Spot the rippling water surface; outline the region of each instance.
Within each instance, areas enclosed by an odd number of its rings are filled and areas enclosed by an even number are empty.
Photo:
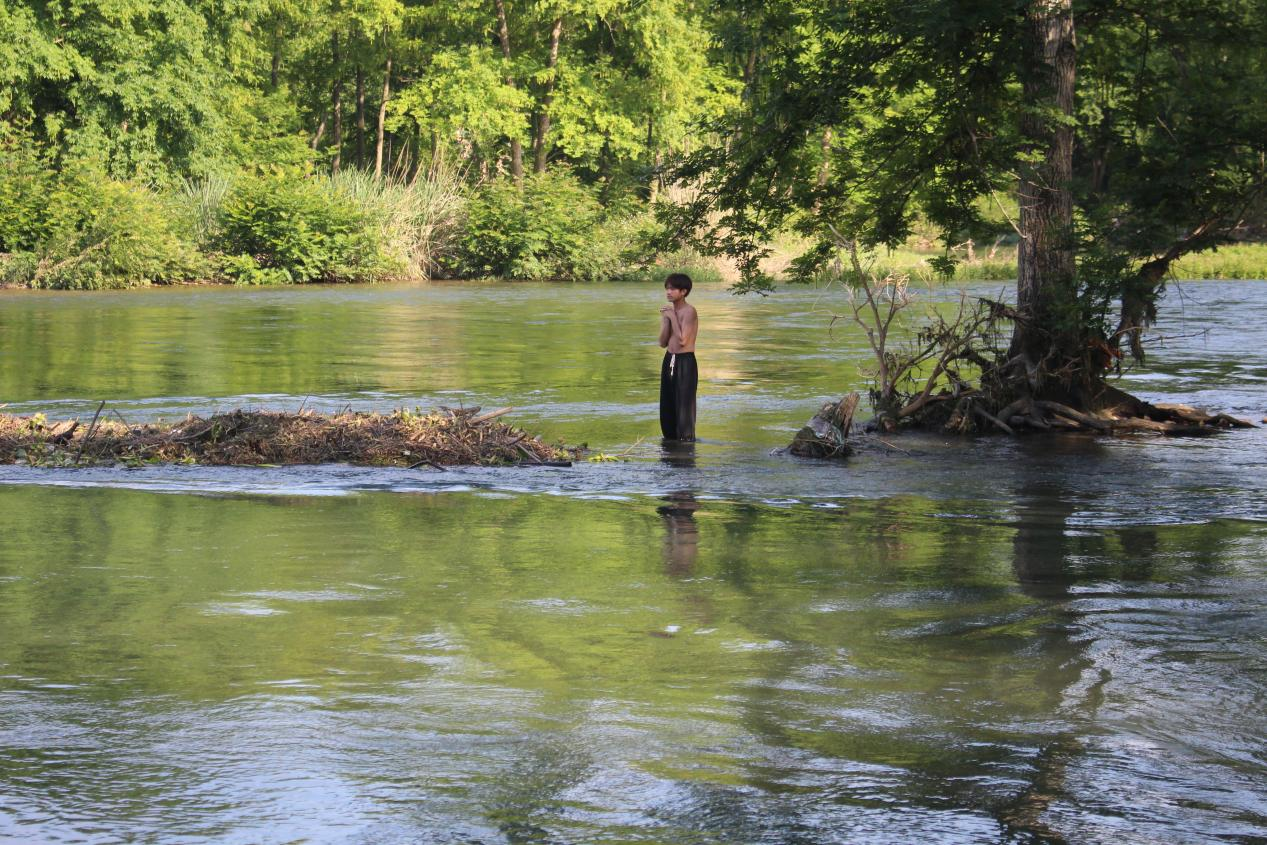
[[[345,467],[42,471],[0,466],[0,842],[683,842],[1267,842],[1267,433],[1261,428],[1192,441],[909,437],[840,465],[770,455],[823,400],[864,385],[865,341],[847,327],[828,332],[833,295],[800,289],[756,300],[700,289],[701,441],[692,451],[664,450],[656,437],[655,287],[440,284],[422,287],[149,291],[76,295],[0,293],[0,400],[9,412],[90,415],[101,399],[130,422],[224,409],[514,405],[518,424],[625,459],[556,469],[385,470]],[[1258,421],[1267,411],[1267,330],[1244,315],[1267,312],[1267,283],[1175,285],[1150,368],[1128,375],[1125,386],[1147,398],[1207,405]]]

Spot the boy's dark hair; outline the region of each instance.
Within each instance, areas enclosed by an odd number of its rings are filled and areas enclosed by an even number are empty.
[[[693,284],[690,276],[684,273],[673,273],[667,276],[664,284],[665,288],[671,287],[675,289],[682,290],[689,294],[692,289]]]

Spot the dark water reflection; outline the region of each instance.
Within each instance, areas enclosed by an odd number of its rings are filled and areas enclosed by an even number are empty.
[[[815,335],[824,318],[809,291],[750,305],[703,291],[715,328],[712,364],[701,345],[703,441],[686,447],[652,441],[655,351],[639,347],[645,307],[633,288],[497,287],[0,298],[0,392],[20,410],[46,405],[81,411],[98,395],[120,396],[122,413],[140,418],[253,400],[263,405],[408,404],[526,404],[525,422],[633,460],[556,469],[415,473],[336,467],[277,470],[101,469],[58,474],[0,467],[0,840],[20,842],[1070,842],[1246,842],[1267,839],[1265,704],[1267,700],[1267,534],[1262,430],[1197,441],[989,440],[910,439],[841,467],[768,455],[822,398],[854,385],[858,338]],[[1154,397],[1185,398],[1195,388],[1221,407],[1260,417],[1267,346],[1250,325],[1235,352],[1219,336],[1173,341],[1131,386]],[[1230,301],[1267,305],[1267,285],[1200,287],[1185,304],[1183,319],[1217,325]],[[568,306],[600,324],[595,332],[570,323]],[[845,349],[845,365],[823,365],[833,348]]]

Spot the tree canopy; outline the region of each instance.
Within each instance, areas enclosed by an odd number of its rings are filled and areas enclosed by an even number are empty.
[[[558,162],[597,180],[646,188],[658,163],[686,146],[699,123],[722,114],[736,102],[737,72],[714,45],[715,10],[691,0],[533,0],[455,0],[443,3],[390,0],[326,0],[310,6],[287,0],[244,0],[234,3],[131,0],[66,4],[17,0],[0,8],[0,123],[31,134],[59,160],[90,158],[118,177],[158,182],[245,165],[292,165],[308,157],[333,171],[350,165],[370,169],[425,166],[438,156],[456,158],[485,176],[511,170],[510,148],[528,149],[527,167],[539,172]]]
[[[759,265],[771,232],[791,225],[810,237],[812,245],[793,267],[802,276],[811,276],[839,258],[843,241],[868,246],[898,246],[921,220],[933,222],[948,245],[968,237],[1012,233],[1021,243],[1022,308],[1025,303],[1026,246],[1042,240],[1044,255],[1067,255],[1062,279],[1043,278],[1059,290],[1041,301],[1044,332],[1070,334],[1071,356],[1093,336],[1141,351],[1139,341],[1170,263],[1187,252],[1223,244],[1262,221],[1267,157],[1267,8],[1254,0],[1165,0],[1144,4],[1042,0],[966,3],[949,0],[864,0],[848,3],[784,0],[752,9],[741,1],[726,5],[750,23],[755,66],[742,108],[715,125],[723,141],[695,153],[679,173],[702,186],[698,198],[677,220],[692,226],[720,211],[705,240],[742,261],[750,289],[769,285]],[[1065,199],[1064,220],[1047,220],[1042,234],[1032,219],[1038,206],[1059,192]],[[1050,167],[1062,155],[1067,173]]]

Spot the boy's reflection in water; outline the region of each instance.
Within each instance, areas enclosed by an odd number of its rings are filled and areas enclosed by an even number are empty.
[[[657,512],[664,521],[666,532],[664,547],[664,556],[666,571],[670,576],[681,578],[692,576],[698,555],[699,532],[694,513],[700,506],[691,490],[678,490],[670,493],[662,498],[667,504],[658,507]],[[694,443],[666,441],[661,461],[677,469],[693,469],[695,465]]]
[[[657,511],[664,520],[666,531],[664,554],[666,572],[671,576],[681,578],[692,576],[698,555],[699,532],[694,515],[699,505],[691,491],[676,491],[663,497],[668,504],[658,507]]]

